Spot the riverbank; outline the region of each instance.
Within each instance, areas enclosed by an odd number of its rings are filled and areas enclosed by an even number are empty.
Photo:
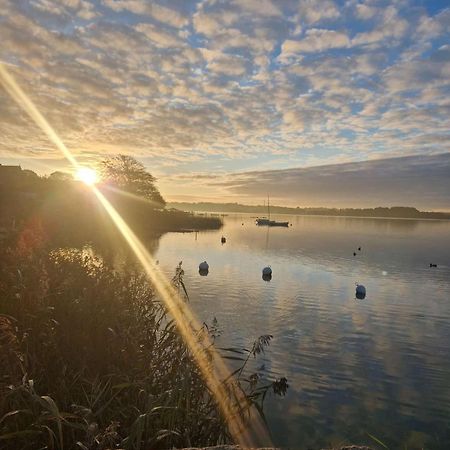
[[[139,237],[146,238],[156,237],[166,232],[175,231],[219,229],[223,224],[219,217],[203,217],[179,210],[165,208],[165,202],[155,185],[155,180],[141,164],[131,158],[122,155],[102,162],[109,167],[104,179],[94,172],[98,179],[95,186],[75,179],[68,173],[56,172],[47,177],[38,175],[30,170],[24,170],[19,166],[0,166],[0,239],[11,232],[19,233],[28,227],[30,223],[37,224],[50,236],[54,245],[78,245],[88,242],[104,241],[105,236],[110,235],[117,239],[115,228],[100,201],[102,195],[117,210],[124,220]]]
[[[81,183],[68,182],[62,187],[45,186],[47,189],[37,189],[31,192],[11,189],[0,189],[0,237],[20,233],[31,226],[40,228],[48,235],[55,246],[79,246],[85,243],[113,243],[122,238],[104,208],[100,203],[91,188]],[[180,232],[200,230],[216,230],[222,228],[222,221],[219,217],[201,216],[192,213],[174,209],[157,208],[149,202],[135,196],[126,196],[105,190],[100,185],[98,188],[130,227],[141,239],[155,238],[167,232]]]

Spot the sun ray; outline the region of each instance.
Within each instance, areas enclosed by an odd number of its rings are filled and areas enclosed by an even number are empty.
[[[102,190],[107,190],[120,195],[124,197],[130,198],[130,199],[148,204],[152,206],[160,208],[161,204],[152,200],[123,190],[107,184],[103,184],[102,186]]]
[[[17,103],[30,117],[48,137],[63,154],[68,161],[78,170],[79,166],[78,162],[59,137],[31,100],[16,82],[6,68],[4,63],[0,62],[0,81],[5,89]]]
[[[97,188],[93,185],[93,191],[111,218],[138,259],[159,295],[162,297],[169,312],[175,320],[177,327],[186,343],[190,349],[204,378],[216,399],[223,414],[227,420],[230,431],[236,442],[245,447],[251,446],[253,440],[252,435],[255,431],[247,428],[240,418],[220,380],[230,377],[230,372],[221,358],[216,352],[216,364],[215,371],[211,372],[208,356],[205,349],[211,347],[211,343],[206,335],[200,335],[196,332],[202,327],[195,318],[187,305],[180,297],[178,293],[160,270],[145,247],[111,204]],[[258,430],[258,436],[263,438],[264,442],[269,442],[269,437],[266,429],[256,414],[253,418],[253,428]],[[242,393],[242,398],[234,399],[242,404],[241,406],[244,410],[246,406],[242,403],[246,401]]]
[[[107,199],[93,183],[91,187],[93,192],[138,259],[150,281],[165,304],[186,344],[191,351],[206,383],[213,394],[223,416],[227,423],[229,430],[234,442],[245,448],[252,447],[255,437],[266,446],[271,446],[271,441],[267,429],[257,412],[253,412],[251,422],[244,422],[238,412],[239,408],[246,409],[248,405],[243,392],[237,389],[232,399],[221,381],[231,377],[231,373],[223,360],[216,351],[214,360],[215,364],[212,371],[208,354],[205,350],[213,348],[206,334],[199,334],[200,325],[185,302],[180,297],[178,293],[160,270],[143,244]],[[15,101],[31,118],[57,147],[74,167],[77,171],[81,169],[80,165],[47,121],[7,71],[0,61],[0,82]]]

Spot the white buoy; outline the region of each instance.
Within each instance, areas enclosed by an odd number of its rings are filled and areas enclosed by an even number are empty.
[[[356,296],[359,297],[365,297],[366,293],[366,289],[364,285],[357,284],[356,287]]]
[[[199,270],[202,271],[207,271],[209,270],[209,266],[207,262],[205,261],[204,261],[199,264]]]
[[[264,267],[262,271],[263,276],[268,276],[272,275],[272,270],[270,266],[266,266],[268,267]]]

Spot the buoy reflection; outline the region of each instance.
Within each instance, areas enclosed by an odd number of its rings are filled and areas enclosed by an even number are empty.
[[[262,278],[263,280],[268,282],[271,281],[272,277],[272,276],[271,272],[270,274],[264,274],[263,272]]]

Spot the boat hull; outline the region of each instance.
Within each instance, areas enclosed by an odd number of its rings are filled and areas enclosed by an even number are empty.
[[[280,227],[287,227],[289,226],[289,222],[280,222],[267,219],[256,219],[256,225],[261,226]]]
[[[282,222],[270,221],[268,225],[268,226],[275,227],[287,227],[289,226],[289,222]]]

